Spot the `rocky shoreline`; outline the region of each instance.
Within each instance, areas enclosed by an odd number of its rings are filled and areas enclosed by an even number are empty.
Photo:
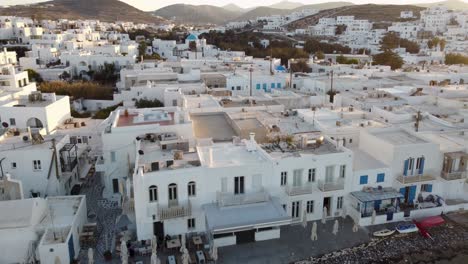
[[[431,228],[429,231],[433,239],[425,238],[421,236],[418,232],[407,234],[398,234],[385,238],[374,238],[368,243],[359,245],[359,246],[330,253],[317,257],[312,257],[309,259],[296,262],[296,264],[331,263],[342,263],[346,264],[357,263],[438,263],[465,263],[468,255],[468,232],[466,228],[449,220],[442,226]]]

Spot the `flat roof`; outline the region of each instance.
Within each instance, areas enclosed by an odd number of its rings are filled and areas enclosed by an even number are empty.
[[[402,145],[419,144],[428,143],[428,141],[426,141],[407,132],[407,131],[400,129],[396,130],[390,130],[386,131],[374,132],[373,134],[383,140],[393,145]]]
[[[285,211],[277,199],[273,198],[270,201],[236,206],[232,206],[220,207],[216,204],[209,204],[202,206],[206,214],[207,224],[208,228],[214,233],[221,233],[252,229],[259,226],[263,227],[275,225],[275,226],[289,224],[291,220],[290,216]]]
[[[211,138],[215,141],[231,141],[234,137],[239,135],[234,131],[233,127],[229,124],[227,116],[224,112],[217,112],[215,113],[191,114],[190,118],[193,122],[194,135],[198,138]]]
[[[162,110],[152,110],[150,113],[132,114],[125,115],[124,113],[120,114],[117,121],[117,127],[121,127],[141,125],[158,124],[162,126],[171,125],[175,125],[174,118],[174,112],[169,112]]]
[[[376,159],[366,152],[358,148],[354,149],[350,149],[353,151],[354,163],[353,170],[355,171],[364,170],[379,169],[388,167],[387,165],[380,161]]]
[[[35,210],[34,210],[38,203],[40,203],[41,198],[32,198],[30,199],[12,200],[0,202],[0,229],[16,228],[27,227],[33,224],[32,222],[34,217]]]

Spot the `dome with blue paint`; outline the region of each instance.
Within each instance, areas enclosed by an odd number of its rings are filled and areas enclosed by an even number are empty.
[[[198,40],[198,36],[194,35],[195,34],[191,34],[185,39],[190,41],[194,41]]]
[[[279,66],[276,66],[275,70],[279,72],[286,72],[287,71],[285,67],[281,65],[277,65]]]

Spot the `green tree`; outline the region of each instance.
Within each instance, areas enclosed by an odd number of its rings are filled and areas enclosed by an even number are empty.
[[[440,47],[440,49],[442,52],[445,48],[446,44],[446,40],[445,39],[441,39],[439,43]]]
[[[135,107],[138,108],[147,108],[162,107],[164,106],[162,102],[156,99],[152,100],[146,99],[147,98],[143,98],[136,101],[135,102]]]
[[[39,83],[42,83],[44,81],[42,77],[39,73],[32,69],[27,69],[26,72],[27,70],[29,80],[32,81]]]
[[[294,72],[302,72],[306,73],[311,72],[311,69],[307,63],[306,60],[302,59],[300,59],[290,64],[291,70]]]
[[[193,52],[195,52],[197,49],[197,45],[195,41],[190,41],[189,44],[189,50]]]
[[[401,47],[406,49],[409,53],[419,53],[420,48],[418,43],[402,38],[399,37],[397,33],[392,32],[388,32],[382,39],[381,44],[381,50],[393,49]]]
[[[103,67],[99,70],[93,73],[92,78],[93,76],[93,80],[104,84],[112,84],[112,86],[116,82],[118,77],[117,70],[114,63],[104,63]]]
[[[387,50],[383,52],[375,55],[373,57],[374,64],[379,65],[385,65],[390,66],[392,70],[393,70],[401,68],[404,63],[403,59],[397,54],[390,50]]]
[[[146,42],[140,42],[138,47],[138,51],[139,57],[146,55],[146,52],[147,46]]]
[[[346,30],[347,26],[345,25],[337,25],[335,30],[335,34],[338,35],[339,35],[343,34]]]
[[[320,50],[316,52],[315,55],[317,58],[318,59],[320,60],[325,58],[325,54],[321,51]]]

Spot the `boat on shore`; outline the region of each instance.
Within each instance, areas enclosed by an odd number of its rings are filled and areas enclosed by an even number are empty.
[[[402,223],[397,226],[396,229],[399,233],[409,233],[416,232],[418,231],[418,227],[413,223]]]
[[[397,231],[395,230],[384,229],[377,231],[373,233],[373,236],[378,237],[384,237],[389,236],[395,233]]]

